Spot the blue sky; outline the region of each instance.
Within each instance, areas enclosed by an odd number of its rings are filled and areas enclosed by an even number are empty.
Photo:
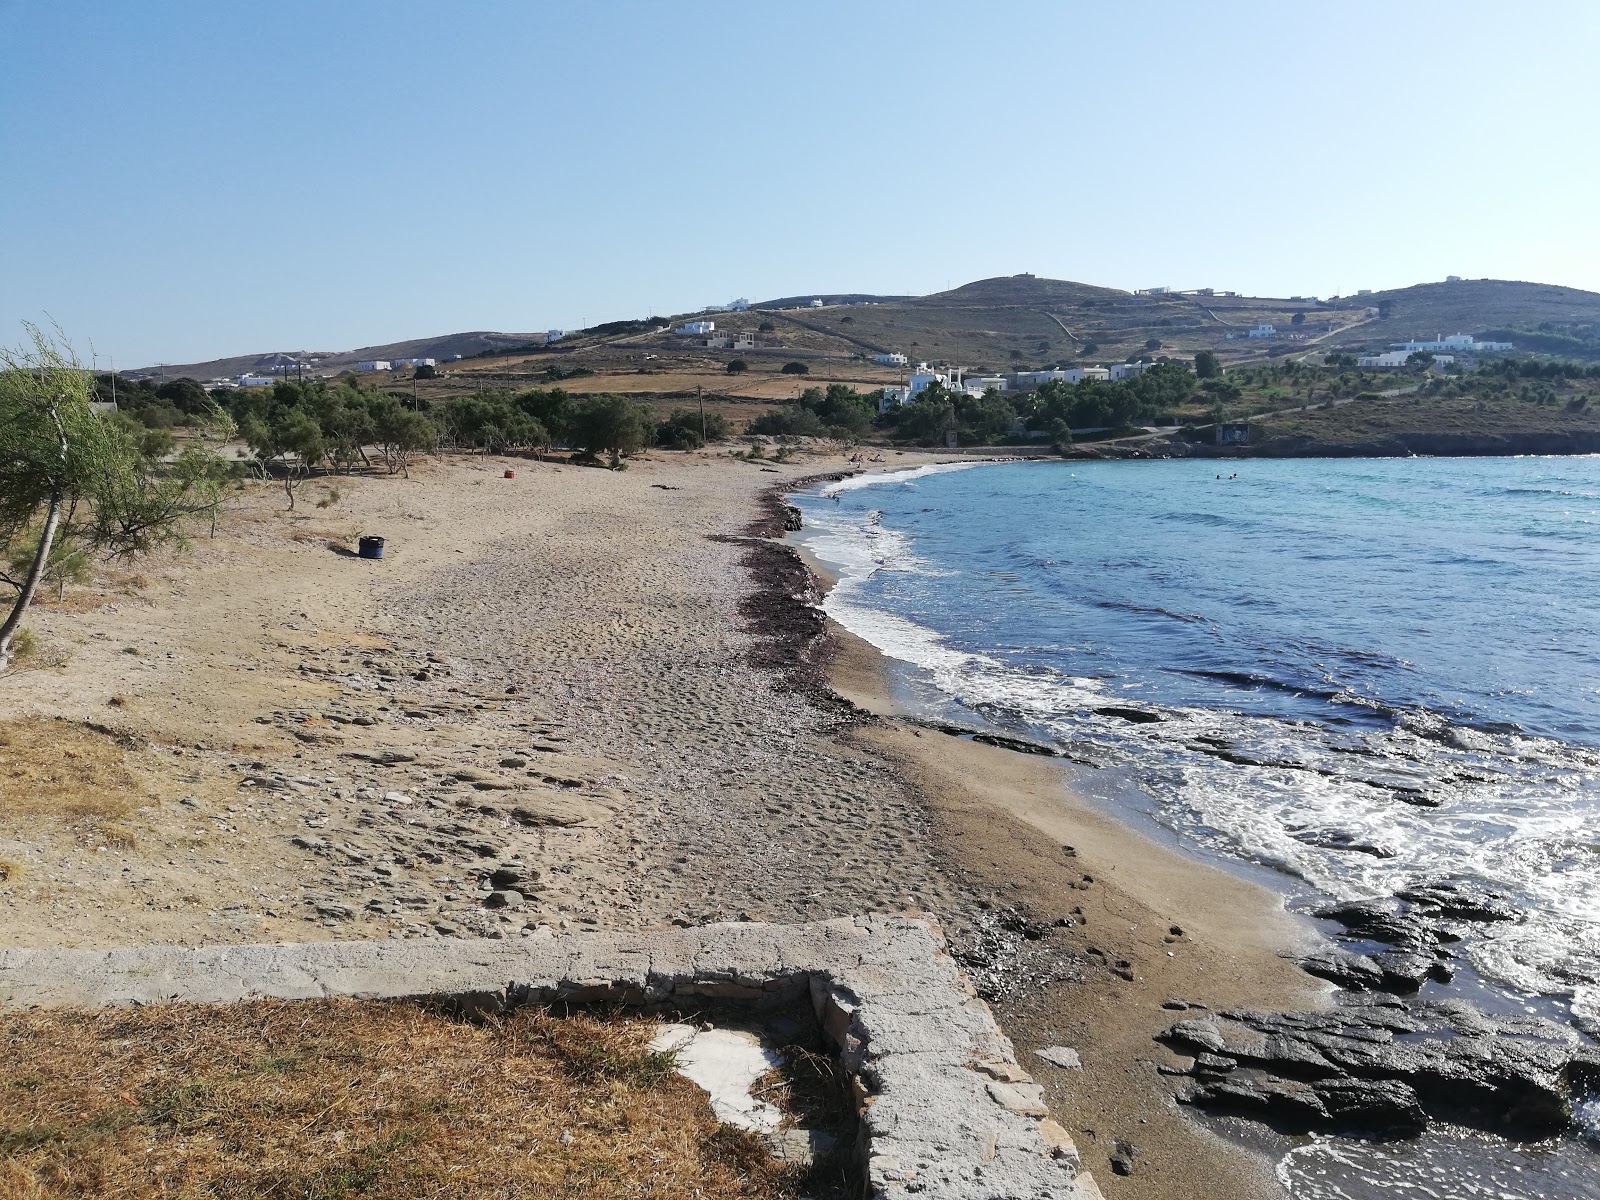
[[[1019,270],[1119,287],[1206,285],[1268,295],[1349,293],[1459,275],[1532,279],[1600,290],[1599,7],[1593,0],[1309,3],[835,2],[732,6],[395,0],[0,0],[0,340],[16,342],[20,319],[55,318],[78,345],[128,366],[276,349],[340,349],[466,329],[535,330],[811,291],[923,292]]]

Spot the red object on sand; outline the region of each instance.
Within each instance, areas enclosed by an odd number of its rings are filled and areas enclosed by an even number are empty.
[[[507,469],[504,473],[504,478],[509,479],[515,479],[515,471]]]

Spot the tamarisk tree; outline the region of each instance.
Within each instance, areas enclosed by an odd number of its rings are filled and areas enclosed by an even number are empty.
[[[195,518],[216,513],[225,469],[214,455],[190,448],[168,463],[145,456],[136,438],[92,407],[93,382],[64,341],[27,324],[31,345],[15,350],[0,348],[0,547],[12,571],[0,573],[0,583],[15,590],[14,600],[0,627],[0,672],[11,666],[15,638],[22,619],[43,581],[62,570],[64,546],[75,555],[97,553],[109,557],[136,555],[183,542],[186,526]]]

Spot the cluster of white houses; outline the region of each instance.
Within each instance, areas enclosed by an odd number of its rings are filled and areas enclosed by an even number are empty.
[[[437,360],[431,357],[413,357],[388,360],[367,360],[357,361],[356,370],[360,372],[376,372],[409,367],[433,366],[437,365]]]
[[[1488,341],[1478,341],[1471,335],[1457,333],[1449,336],[1440,335],[1433,341],[1413,341],[1397,343],[1391,343],[1391,349],[1409,352],[1426,351],[1454,351],[1468,353],[1495,351],[1506,351],[1514,349],[1514,344],[1510,342]]]
[[[1449,336],[1440,335],[1431,341],[1415,340],[1391,344],[1391,351],[1381,354],[1358,357],[1358,366],[1366,368],[1393,369],[1406,366],[1414,353],[1423,352],[1432,354],[1431,364],[1436,366],[1449,365],[1456,361],[1455,353],[1440,353],[1445,350],[1466,354],[1514,350],[1514,343],[1497,341],[1479,341],[1471,335],[1457,333]]]
[[[1015,372],[1003,374],[965,376],[961,368],[939,371],[924,362],[911,373],[906,386],[891,386],[883,389],[880,411],[909,403],[935,383],[950,391],[979,396],[991,388],[1001,391],[1029,391],[1049,382],[1076,384],[1088,379],[1110,382],[1135,377],[1150,369],[1155,364],[1142,362],[1120,363],[1109,366]],[[889,365],[903,365],[906,361],[903,355],[875,356],[875,361]],[[898,363],[884,361],[898,359]]]
[[[696,320],[685,323],[674,330],[674,334],[681,337],[692,337],[698,339],[698,344],[704,348],[716,350],[753,350],[756,346],[756,334],[745,331],[725,331],[719,334],[716,330],[715,322],[710,320]]]

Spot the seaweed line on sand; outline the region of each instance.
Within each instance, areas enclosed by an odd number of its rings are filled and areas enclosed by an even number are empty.
[[[837,693],[829,682],[829,669],[838,649],[820,605],[823,590],[818,579],[795,549],[782,541],[792,510],[785,497],[808,486],[850,478],[856,471],[822,473],[775,484],[760,493],[756,515],[739,535],[713,534],[710,539],[746,547],[741,563],[749,573],[753,586],[739,606],[748,631],[756,637],[747,659],[756,668],[778,672],[786,689],[806,696],[821,709],[868,723],[877,719]]]

